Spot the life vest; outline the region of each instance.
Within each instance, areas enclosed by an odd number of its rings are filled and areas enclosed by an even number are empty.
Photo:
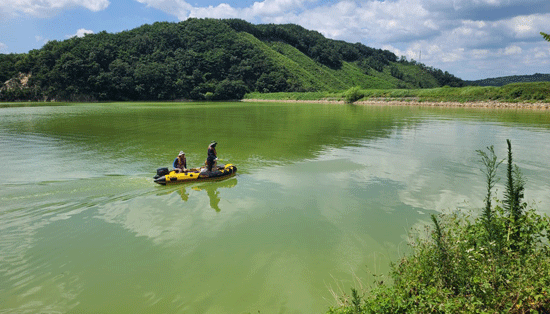
[[[177,159],[177,168],[182,168],[180,169],[187,168],[186,165],[186,159],[187,158],[183,157],[178,156]]]

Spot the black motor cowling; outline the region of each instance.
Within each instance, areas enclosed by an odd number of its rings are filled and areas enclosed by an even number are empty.
[[[157,169],[157,173],[155,177],[154,178],[156,179],[162,176],[169,174],[169,172],[170,172],[168,168],[164,167]]]

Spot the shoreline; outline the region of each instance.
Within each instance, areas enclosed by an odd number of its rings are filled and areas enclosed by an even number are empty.
[[[397,106],[440,107],[469,108],[505,109],[520,109],[543,110],[550,110],[550,103],[514,103],[490,101],[468,102],[437,102],[408,100],[402,101],[396,100],[363,100],[351,103],[355,105],[376,106]],[[313,100],[297,100],[253,99],[242,99],[241,102],[263,102],[296,103],[312,103],[335,104],[347,104],[341,100],[331,100],[327,99]]]
[[[538,110],[550,110],[550,103],[538,102],[518,102],[478,101],[467,102],[447,101],[434,101],[404,100],[369,99],[371,100],[362,100],[351,103],[350,105],[375,106],[383,107],[384,106],[398,106],[444,108],[469,108],[492,109],[501,109]],[[344,105],[348,104],[344,100],[328,99],[297,100],[295,99],[241,99],[230,101],[243,102],[285,103],[320,104],[333,104]],[[61,106],[72,103],[80,103],[78,102],[0,102],[0,108],[19,107],[30,107],[47,105],[48,106]],[[161,103],[182,103],[205,102],[203,101],[174,100],[170,101],[151,101]],[[92,103],[110,103],[108,102],[89,102]]]

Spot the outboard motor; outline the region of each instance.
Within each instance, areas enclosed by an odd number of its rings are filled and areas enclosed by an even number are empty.
[[[167,167],[157,168],[157,173],[154,177],[154,179],[157,179],[170,173],[169,169]]]
[[[162,176],[158,177],[155,176],[154,182],[162,185],[166,185],[166,176]]]

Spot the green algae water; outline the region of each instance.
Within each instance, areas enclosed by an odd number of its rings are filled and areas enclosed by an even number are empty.
[[[550,214],[550,113],[545,111],[489,110],[454,108],[384,107],[370,106],[236,102],[232,103],[124,103],[0,108],[0,313],[321,313],[336,302],[331,292],[350,292],[349,288],[372,283],[372,274],[382,275],[388,271],[388,263],[407,252],[407,230],[429,221],[429,214],[455,210],[476,211],[483,206],[485,184],[477,151],[493,144],[500,159],[506,156],[506,139],[512,140],[514,159],[527,179],[525,199],[542,213]],[[170,167],[179,150],[185,150],[189,166],[203,165],[208,145],[214,139],[221,162],[236,164],[238,173],[228,180],[164,186],[156,185],[152,179],[158,167]],[[502,179],[497,192],[502,195]]]

